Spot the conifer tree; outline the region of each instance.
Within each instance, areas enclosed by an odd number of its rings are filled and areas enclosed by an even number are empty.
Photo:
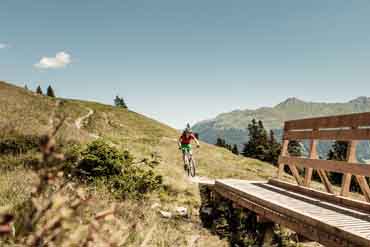
[[[288,153],[292,156],[302,156],[302,147],[300,143],[298,142],[300,141],[295,140],[291,140],[288,145]]]
[[[24,88],[25,90],[29,90],[27,84],[25,84]]]
[[[42,95],[43,95],[43,92],[40,86],[38,86],[36,90],[36,93]]]
[[[342,161],[346,160],[347,155],[347,151],[348,143],[344,141],[335,141],[332,146],[328,153],[328,159],[331,160],[335,160]]]
[[[256,148],[257,136],[258,128],[257,123],[255,119],[252,119],[251,123],[249,124],[248,125],[248,130],[249,140],[248,142],[244,144],[244,148],[243,149],[242,154],[247,157],[255,157],[255,155],[257,152]]]
[[[259,144],[265,147],[266,145],[267,147],[268,139],[268,135],[266,129],[265,129],[262,121],[260,119],[258,122],[258,131],[259,141],[258,139]]]
[[[258,123],[254,118],[248,126],[249,140],[244,146],[242,153],[244,156],[258,159],[264,161],[266,160],[267,156],[266,156],[268,148],[268,143],[267,132],[264,127],[262,121],[258,121]]]
[[[237,154],[235,155],[239,155],[239,151],[237,146],[238,145],[234,144],[232,149],[232,153]]]
[[[116,107],[119,107],[127,109],[128,108],[123,98],[118,96],[118,94],[114,100],[114,103]]]
[[[281,151],[281,146],[277,141],[273,130],[270,130],[270,134],[268,142],[268,148],[267,161],[272,163],[276,165],[278,161],[279,156]]]
[[[348,143],[344,141],[335,141],[332,146],[328,153],[328,159],[331,160],[343,161],[346,160],[347,156],[347,153]],[[343,174],[334,172],[330,172],[328,175],[330,180],[333,184],[340,185],[342,181]],[[351,183],[351,187],[354,187],[353,183]]]
[[[47,96],[52,97],[56,98],[55,97],[55,94],[53,88],[49,85],[47,89]]]
[[[215,145],[219,147],[225,147],[226,145],[224,144],[226,144],[225,140],[219,137],[218,137]]]

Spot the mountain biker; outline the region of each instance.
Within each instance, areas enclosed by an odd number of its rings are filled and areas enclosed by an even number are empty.
[[[191,154],[192,153],[192,149],[191,142],[193,139],[195,143],[196,143],[198,148],[200,147],[200,143],[192,132],[192,131],[189,124],[187,124],[187,126],[185,130],[183,132],[178,141],[179,149],[182,150],[183,156],[184,164],[186,163],[185,160],[186,156],[185,158],[186,152],[187,152]]]

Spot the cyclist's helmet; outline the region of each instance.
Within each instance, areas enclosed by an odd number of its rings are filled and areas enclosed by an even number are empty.
[[[192,132],[189,122],[186,127],[184,132],[187,133],[192,133]]]

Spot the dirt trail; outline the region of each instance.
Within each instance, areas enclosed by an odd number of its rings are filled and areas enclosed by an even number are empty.
[[[171,157],[171,160],[177,164],[181,168],[183,172],[184,180],[189,184],[209,183],[215,182],[214,181],[214,180],[209,178],[205,176],[196,176],[194,177],[188,176],[186,171],[184,171],[183,166],[183,162],[182,157],[180,160],[181,155],[182,155],[180,150],[176,150],[179,152],[173,152],[174,156]],[[163,145],[170,145],[174,147],[177,147],[177,138],[169,137],[162,137],[162,142],[163,140],[166,144]],[[195,153],[195,159],[197,162],[197,153]],[[196,151],[197,152],[201,152],[202,148],[201,148]]]
[[[49,119],[49,125],[51,129],[54,128],[54,121],[57,110],[61,103],[61,101],[60,100],[56,100],[55,103],[55,108],[51,115]]]
[[[88,118],[93,114],[94,114],[94,111],[92,109],[88,108],[87,108],[89,112],[85,115],[80,117],[75,120],[75,125],[77,129],[81,129],[83,125],[83,121]]]
[[[189,182],[197,184],[202,183],[213,183],[214,181],[214,180],[204,176],[196,176],[194,177],[188,177]]]
[[[89,112],[85,115],[80,117],[75,120],[75,126],[77,129],[81,129],[83,126],[84,121],[90,117],[90,116],[94,114],[94,111],[92,109],[88,108],[86,108],[88,111]],[[100,136],[96,134],[87,132],[89,136],[95,139],[98,139]]]

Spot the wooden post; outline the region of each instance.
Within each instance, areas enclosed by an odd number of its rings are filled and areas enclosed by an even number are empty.
[[[288,165],[293,175],[296,180],[296,181],[298,184],[299,185],[303,185],[302,179],[301,178],[299,174],[299,172],[295,165],[289,164]]]
[[[310,147],[310,153],[309,158],[312,159],[317,159],[317,140],[311,140]],[[304,186],[309,187],[310,183],[311,183],[313,168],[305,168],[306,170],[304,182]]]
[[[357,181],[366,200],[366,201],[370,202],[370,189],[365,177],[366,176],[360,175],[355,175],[355,177]],[[347,161],[353,163],[357,163],[358,161],[357,162],[356,150],[358,142],[359,141],[355,140],[350,142],[349,143],[347,149]],[[348,173],[347,174],[343,174],[342,182],[341,195],[344,196],[348,196],[349,194],[350,186],[351,182],[352,174]],[[354,129],[356,128],[351,128]]]
[[[341,190],[340,196],[348,196],[351,182],[352,174],[348,173],[344,174],[343,173]],[[357,162],[356,153],[356,148],[358,141],[352,141],[348,143],[347,152],[347,161],[353,163]]]
[[[328,192],[334,194],[334,191],[330,182],[330,181],[327,176],[326,171],[322,169],[318,169],[318,173],[322,182],[324,185],[327,191]],[[311,140],[310,150],[310,154],[309,158],[312,159],[318,159],[317,150],[317,140]],[[312,177],[313,168],[306,168],[306,172],[304,182],[304,186],[309,187]]]
[[[295,165],[289,164],[288,165],[293,175],[296,180],[296,182],[300,185],[302,185],[303,184],[301,179],[299,175],[299,173]],[[288,148],[289,142],[289,140],[284,140],[283,143],[282,151],[281,155],[286,157],[289,156]],[[278,179],[281,179],[282,177],[285,165],[284,163],[279,163],[278,174]]]
[[[283,144],[281,154],[281,156],[286,156],[290,155],[288,153],[288,148],[289,140],[283,140]],[[278,166],[278,179],[281,179],[283,175],[285,164],[283,163],[279,163]]]

